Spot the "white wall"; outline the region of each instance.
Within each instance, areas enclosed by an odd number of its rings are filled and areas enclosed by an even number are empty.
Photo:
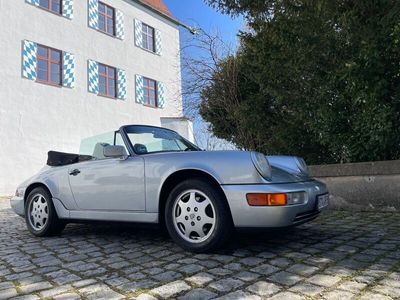
[[[161,118],[161,126],[175,131],[191,142],[194,143],[193,125],[191,120],[184,117],[182,118],[167,117],[165,118]]]
[[[179,32],[176,25],[139,5],[130,1],[116,0],[104,0],[104,2],[124,12],[125,20],[125,40],[120,40],[89,28],[87,24],[87,0],[74,0],[74,19],[70,20],[28,4],[21,0],[0,0],[0,40],[0,142],[0,195],[12,194],[17,184],[35,173],[45,164],[48,150],[56,150],[70,152],[78,151],[81,138],[113,130],[125,124],[143,124],[160,125],[160,116],[182,116],[181,85],[179,50]],[[22,78],[21,73],[21,60],[22,42],[25,39],[73,53],[75,57],[75,88],[71,89],[58,87],[53,87]],[[125,101],[106,98],[92,94],[87,91],[87,59],[91,59],[126,70],[127,82],[127,97]],[[135,74],[140,74],[164,82],[166,104],[164,110],[146,107],[135,102]],[[162,41],[163,55],[159,56],[143,50],[134,46],[134,17],[162,31]]]

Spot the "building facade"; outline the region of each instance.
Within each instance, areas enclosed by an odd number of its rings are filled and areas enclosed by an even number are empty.
[[[181,79],[179,47],[179,24],[168,12],[161,0],[14,0],[0,0],[0,23],[2,27],[0,47],[0,138],[2,142],[0,149],[0,195],[12,194],[16,185],[36,172],[45,164],[48,150],[77,152],[82,138],[113,130],[125,124],[144,124],[171,127],[191,139],[191,123],[182,116]]]

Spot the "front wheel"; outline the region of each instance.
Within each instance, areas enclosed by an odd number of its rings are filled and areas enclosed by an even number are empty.
[[[218,248],[230,237],[232,230],[232,223],[229,208],[222,193],[206,181],[201,179],[191,179],[180,183],[172,191],[167,200],[165,213],[165,217],[167,229],[173,240],[184,249],[195,252],[207,252]]]
[[[32,190],[29,194],[26,201],[25,206],[25,218],[27,226],[30,232],[36,236],[49,236],[57,234],[61,232],[65,227],[65,222],[59,219],[56,212],[50,196],[48,192],[42,187],[39,187]]]

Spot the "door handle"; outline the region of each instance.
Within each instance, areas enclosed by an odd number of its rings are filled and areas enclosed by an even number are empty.
[[[77,175],[81,172],[80,171],[79,169],[75,169],[71,171],[70,170],[69,175],[77,176],[75,175]]]

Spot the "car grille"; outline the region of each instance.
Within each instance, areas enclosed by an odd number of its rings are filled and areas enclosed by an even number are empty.
[[[313,210],[297,214],[293,221],[293,225],[297,225],[310,221],[314,219],[318,216],[320,212],[316,209]]]

